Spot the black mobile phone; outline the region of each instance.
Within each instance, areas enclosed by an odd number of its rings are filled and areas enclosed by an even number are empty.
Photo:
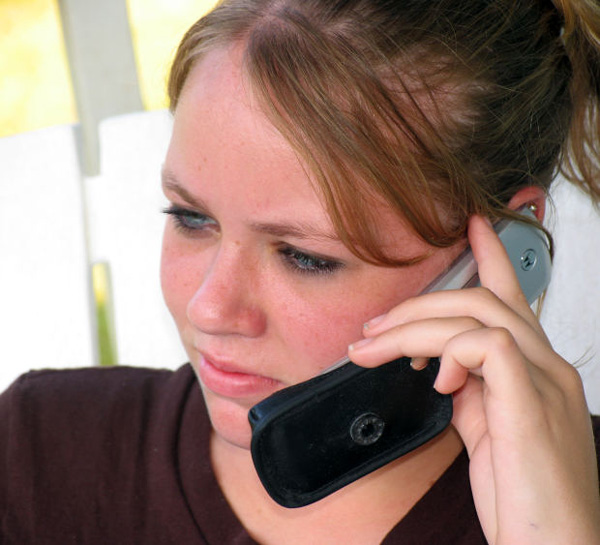
[[[256,470],[266,490],[275,501],[288,508],[309,505],[431,440],[448,426],[452,417],[452,396],[439,394],[433,387],[440,361],[433,358],[424,370],[412,370],[409,358],[401,358],[372,369],[361,368],[344,358],[317,377],[277,392],[253,407],[248,414],[252,430],[251,453]],[[506,248],[527,299],[531,303],[540,296],[550,281],[551,260],[546,237],[540,230],[529,224],[513,220],[502,220],[495,225],[495,229]],[[471,287],[479,284],[476,264],[468,247],[448,269],[426,288],[424,292]],[[523,214],[533,216],[529,210]]]

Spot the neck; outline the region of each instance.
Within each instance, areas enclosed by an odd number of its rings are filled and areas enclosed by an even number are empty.
[[[254,539],[263,544],[278,543],[307,543],[307,535],[311,536],[310,542],[317,543],[326,542],[361,543],[379,543],[429,489],[448,467],[464,447],[455,429],[449,428],[437,438],[409,454],[364,477],[316,503],[302,508],[289,509],[279,506],[267,495],[254,469],[249,450],[234,445],[213,434],[211,441],[211,457],[216,477],[226,497],[237,516]]]

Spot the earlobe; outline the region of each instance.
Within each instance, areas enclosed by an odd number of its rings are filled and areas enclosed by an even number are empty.
[[[508,207],[514,211],[523,206],[528,206],[535,215],[540,223],[543,221],[545,213],[546,198],[546,194],[543,188],[536,186],[529,186],[520,190],[513,196],[509,202]]]

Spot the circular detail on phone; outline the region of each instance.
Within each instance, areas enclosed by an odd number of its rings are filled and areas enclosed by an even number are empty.
[[[353,422],[350,428],[350,436],[355,443],[362,446],[367,446],[376,442],[383,434],[385,423],[383,419],[374,413],[364,413],[356,418]]]
[[[537,255],[534,249],[527,249],[521,256],[521,267],[524,271],[528,271],[532,269],[536,265],[537,261]]]

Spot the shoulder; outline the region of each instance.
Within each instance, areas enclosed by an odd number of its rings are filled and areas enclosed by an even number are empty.
[[[595,415],[591,417],[592,419],[592,425],[595,441],[596,448],[598,453],[598,457],[600,458],[600,415]]]
[[[81,447],[83,437],[88,438],[90,444],[99,442],[119,430],[133,430],[144,426],[168,403],[181,403],[193,379],[193,373],[185,366],[177,371],[124,367],[34,371],[21,376],[0,397],[0,444],[15,441],[22,446],[25,435],[32,448],[39,444],[54,445],[58,436],[64,448],[68,448],[70,441],[76,441]]]
[[[5,408],[7,404],[12,405],[25,403],[29,408],[33,405],[55,406],[60,409],[73,405],[98,401],[103,404],[118,402],[121,398],[131,402],[153,396],[177,387],[177,383],[188,378],[185,367],[177,371],[118,366],[107,368],[100,367],[58,370],[49,370],[32,371],[21,376],[0,397],[0,408]]]
[[[52,393],[57,390],[70,389],[68,390],[91,392],[109,386],[113,391],[154,381],[161,381],[175,373],[169,370],[114,366],[116,367],[86,367],[71,369],[47,369],[31,371],[20,376],[7,391],[15,390],[20,392],[29,391],[36,391]]]
[[[178,471],[178,443],[181,432],[181,422],[190,401],[200,396],[193,370],[187,365],[175,371],[122,367],[30,372],[18,379],[0,398],[0,513],[6,514],[10,504],[10,516],[0,516],[0,531],[17,537],[10,543],[65,543],[69,542],[104,543],[126,542],[170,543],[176,540],[162,539],[170,529],[168,523],[158,525],[158,519],[148,519],[148,513],[165,513],[165,517],[184,518]],[[198,420],[209,420],[199,412]]]
[[[600,473],[600,415],[595,415],[591,417],[596,451],[596,455],[598,463],[598,468]]]

